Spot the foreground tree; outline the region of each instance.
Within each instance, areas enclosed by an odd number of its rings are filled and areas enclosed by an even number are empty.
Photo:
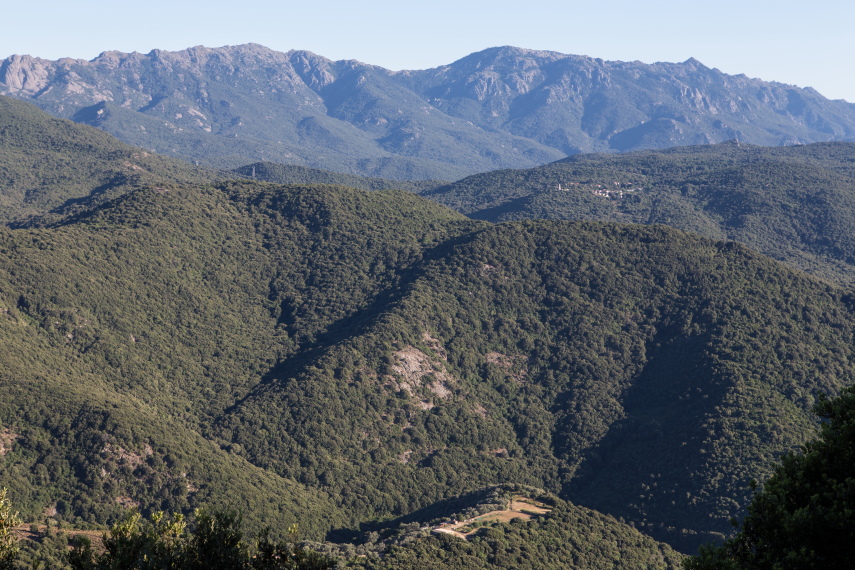
[[[144,519],[136,512],[111,528],[104,540],[104,552],[99,555],[94,554],[89,539],[81,538],[68,556],[68,563],[76,570],[161,570],[165,569],[188,570],[205,570],[213,568],[220,570],[322,570],[334,566],[333,561],[316,553],[305,550],[296,545],[296,525],[288,530],[288,540],[276,543],[269,538],[269,531],[265,531],[255,543],[255,548],[250,548],[243,536],[240,514],[233,511],[199,512],[190,525],[180,514],[170,517],[158,512],[149,519]]]
[[[264,529],[256,543],[256,551],[251,560],[250,565],[253,570],[325,570],[334,566],[333,561],[319,553],[305,549],[297,543],[297,524],[288,529],[288,540],[277,542],[269,538],[270,529]]]
[[[774,474],[754,497],[738,534],[720,546],[703,548],[698,556],[688,559],[683,565],[689,570],[719,568],[762,569],[809,569],[850,568],[855,557],[855,385],[845,390],[838,398],[821,400],[814,410],[824,419],[819,439],[804,446],[802,452],[785,456]]]
[[[17,544],[17,539],[13,531],[15,527],[21,524],[20,520],[17,512],[13,512],[11,503],[7,497],[7,489],[3,487],[0,491],[0,570],[5,570],[13,568],[18,556],[19,550]]]

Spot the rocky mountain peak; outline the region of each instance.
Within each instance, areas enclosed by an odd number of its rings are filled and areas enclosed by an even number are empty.
[[[303,50],[289,52],[289,62],[295,71],[309,87],[315,90],[323,88],[335,81],[336,76],[332,61],[309,51]]]
[[[51,62],[27,55],[12,55],[0,64],[0,83],[4,84],[8,92],[21,94],[25,96],[36,94],[47,86],[50,74]]]
[[[690,67],[694,69],[705,69],[703,70],[710,69],[694,57],[690,57],[682,63],[682,65]]]
[[[119,107],[97,125],[134,144],[189,158],[214,160],[212,151],[252,161],[271,160],[387,177],[420,172],[431,178],[451,178],[489,169],[532,166],[581,151],[616,151],[714,142],[736,138],[765,145],[855,139],[855,104],[828,101],[812,90],[724,74],[692,58],[680,63],[619,62],[509,46],[491,47],[435,69],[394,72],[353,60],[333,61],[303,49],[283,53],[253,43],[213,48],[198,46],[179,51],[153,50],[147,54],[106,51],[90,62],[70,59],[54,61],[17,55],[0,62],[0,93],[30,99],[61,117],[89,117],[82,110],[105,100]]]

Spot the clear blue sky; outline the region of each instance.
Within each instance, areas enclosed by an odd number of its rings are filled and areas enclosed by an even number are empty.
[[[301,1],[235,0],[148,0],[141,2],[90,0],[2,0],[4,25],[0,37],[0,59],[18,53],[53,59],[68,57],[91,59],[105,50],[149,52],[153,48],[177,50],[196,45],[217,46],[256,42],[277,50],[306,49],[332,59],[355,59],[393,69],[421,69],[445,64],[487,47],[506,45],[586,55],[610,60],[683,61],[692,57],[732,75],[741,73],[766,80],[813,87],[827,97],[855,102],[855,0],[720,0],[708,3],[689,0],[557,0],[550,2],[538,0],[437,0],[417,2],[382,0],[329,0]]]

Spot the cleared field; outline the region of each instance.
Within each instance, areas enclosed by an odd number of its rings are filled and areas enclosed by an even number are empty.
[[[51,532],[58,534],[63,534],[71,538],[79,536],[83,536],[88,537],[91,542],[92,549],[96,552],[102,552],[105,550],[103,546],[103,537],[107,531],[91,530],[53,529]],[[34,542],[41,542],[43,538],[48,531],[46,525],[40,524],[36,525],[24,524],[13,529],[14,534],[21,540],[26,540]]]
[[[446,523],[434,528],[433,532],[453,535],[465,539],[481,530],[480,524],[492,522],[498,522],[507,523],[516,518],[526,520],[549,513],[551,509],[545,504],[526,497],[514,496],[509,502],[505,509],[492,511],[466,520]]]
[[[528,513],[534,515],[541,515],[546,514],[552,510],[547,505],[524,497],[514,497],[509,503],[509,510],[524,513]]]

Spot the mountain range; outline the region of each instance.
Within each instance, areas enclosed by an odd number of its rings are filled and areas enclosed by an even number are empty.
[[[102,128],[127,143],[168,156],[176,156],[227,169],[258,161],[270,161],[394,179],[454,179],[494,169],[532,167],[580,152],[623,151],[738,140],[759,145],[778,145],[855,139],[855,104],[827,100],[814,90],[725,74],[691,59],[681,63],[610,62],[587,57],[509,47],[491,48],[429,70],[393,71],[351,60],[333,61],[305,51],[277,52],[256,44],[211,49],[200,46],[177,52],[155,50],[147,54],[106,52],[91,61],[64,59],[53,61],[15,55],[0,62],[0,93],[30,100],[55,115]]]
[[[379,567],[425,567],[424,558],[515,567],[534,549],[554,566],[598,567],[620,558],[635,567],[674,567],[680,555],[730,532],[729,518],[743,514],[753,479],[764,480],[782,453],[796,448],[816,433],[812,403],[851,384],[855,359],[855,303],[850,287],[811,276],[732,241],[702,237],[664,226],[581,220],[518,220],[497,224],[470,218],[416,194],[391,188],[368,191],[328,184],[272,184],[200,168],[125,145],[92,127],[54,118],[25,102],[1,98],[0,157],[7,226],[0,229],[0,482],[29,522],[47,519],[77,528],[96,528],[116,520],[130,508],[187,512],[202,506],[238,506],[251,526],[283,530],[298,520],[306,538],[328,541],[318,546]],[[744,149],[726,145],[673,151],[678,163],[654,153],[617,171],[609,157],[577,157],[566,162],[581,179],[546,178],[546,184],[579,182],[582,199],[614,209],[613,197],[596,195],[599,171],[637,189],[649,177],[735,162]],[[429,521],[473,508],[495,484],[542,490],[556,509],[535,522],[492,526],[471,541],[424,536]],[[800,177],[808,162],[846,178],[852,166],[846,145],[812,145],[779,152],[802,154],[791,168]],[[421,193],[472,198],[463,185],[424,187]],[[256,165],[255,173],[291,177],[297,170]],[[796,212],[815,201],[813,194],[787,196]],[[700,181],[686,195],[706,195]]]

